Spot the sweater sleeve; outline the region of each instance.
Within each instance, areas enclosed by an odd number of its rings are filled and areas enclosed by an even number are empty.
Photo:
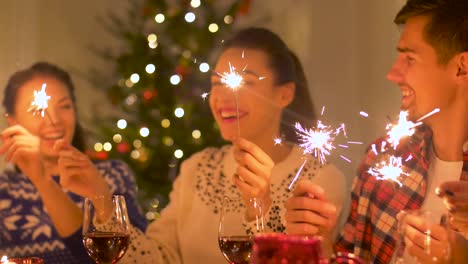
[[[123,258],[119,263],[125,264],[128,263],[182,263],[180,249],[178,227],[185,218],[184,213],[188,212],[190,207],[194,190],[190,180],[195,163],[194,156],[182,163],[180,175],[176,179],[173,185],[173,189],[170,194],[170,202],[161,213],[160,217],[149,225],[144,235],[140,230],[133,228],[130,236],[131,244]]]
[[[119,194],[124,196],[126,202],[128,215],[131,222],[134,226],[144,232],[147,226],[147,221],[139,204],[136,196],[137,192],[135,177],[133,172],[126,163],[116,160],[112,160],[111,166],[111,170],[104,170],[104,175],[111,183],[110,185],[116,187],[111,191],[115,194]]]

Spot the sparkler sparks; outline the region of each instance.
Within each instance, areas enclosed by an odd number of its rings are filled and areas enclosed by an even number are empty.
[[[407,176],[407,173],[403,172],[402,165],[402,157],[396,157],[392,155],[388,161],[383,161],[377,164],[375,167],[369,168],[368,173],[375,177],[379,180],[390,180],[395,182],[402,186],[401,177],[403,175]]]
[[[397,124],[394,125],[390,124],[387,125],[388,134],[388,139],[387,141],[396,149],[397,145],[398,145],[400,140],[404,137],[413,135],[415,131],[415,127],[421,123],[416,123],[416,124],[412,122],[407,120],[408,114],[409,113],[405,111],[401,111],[399,116],[399,120]]]
[[[341,124],[337,129],[332,129],[331,126],[327,126],[322,123],[319,119],[315,128],[311,129],[307,129],[303,127],[300,123],[296,123],[295,126],[296,132],[299,137],[300,144],[299,145],[303,150],[303,154],[311,154],[315,157],[319,159],[320,163],[323,164],[326,162],[326,157],[330,155],[332,150],[336,148],[333,144],[336,137],[342,132],[346,136],[344,124]],[[307,161],[307,158],[303,163],[288,187],[288,189],[292,189],[291,188],[297,180],[304,166]],[[349,162],[350,160],[341,155],[342,158]],[[324,110],[322,109],[322,115]]]
[[[206,92],[201,95],[201,97],[204,99],[202,100],[206,100],[209,94],[210,93],[206,93]]]
[[[337,129],[331,129],[331,127],[323,124],[322,121],[318,120],[317,125],[315,129],[304,129],[300,123],[295,123],[296,132],[299,137],[299,139],[302,143],[298,145],[304,150],[304,154],[312,154],[319,159],[323,165],[326,161],[326,156],[330,155],[332,150],[336,148],[333,144],[336,136],[337,136],[342,132],[344,133],[344,124],[340,125]]]
[[[247,66],[245,66],[243,70],[240,72],[236,71],[236,68],[229,63],[229,67],[230,71],[228,72],[224,72],[223,74],[217,73],[220,77],[221,79],[221,83],[225,84],[228,87],[234,90],[238,88],[243,85],[244,81],[243,77],[242,76]]]
[[[45,113],[48,106],[48,100],[50,100],[51,96],[47,95],[46,91],[45,91],[47,84],[45,83],[44,82],[40,91],[34,91],[34,98],[28,110],[28,112],[32,112],[34,116],[35,115],[39,112],[43,118]]]

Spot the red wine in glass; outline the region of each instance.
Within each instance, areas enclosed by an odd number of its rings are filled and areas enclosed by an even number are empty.
[[[129,245],[129,236],[125,234],[120,233],[104,232],[92,232],[94,233],[89,233],[84,236],[83,241],[85,247],[90,257],[99,263],[117,263],[118,260],[122,258]]]
[[[105,197],[101,196],[90,198],[86,198],[84,204],[83,231],[83,244],[89,256],[98,264],[115,264],[123,257],[129,245],[129,220],[124,196],[120,195],[115,195],[111,197]]]
[[[222,236],[218,238],[218,240],[220,249],[227,261],[233,264],[248,264],[250,260],[252,252],[253,246],[253,241],[251,236]]]

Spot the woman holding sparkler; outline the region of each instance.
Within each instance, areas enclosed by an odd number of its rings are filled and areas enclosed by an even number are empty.
[[[252,230],[252,210],[246,201],[253,196],[262,201],[267,232],[284,232],[285,228],[283,224],[284,204],[290,194],[288,186],[303,163],[304,159],[309,159],[302,169],[301,177],[309,179],[322,186],[329,195],[331,204],[322,217],[324,227],[331,226],[339,214],[346,193],[344,176],[333,166],[329,164],[321,165],[317,159],[310,157],[304,157],[303,150],[293,143],[296,139],[294,127],[294,122],[299,121],[308,126],[314,122],[314,112],[303,70],[297,59],[280,38],[269,30],[258,28],[248,28],[237,33],[232,39],[225,42],[211,78],[210,106],[223,138],[232,143],[220,148],[208,148],[194,155],[182,163],[180,174],[175,181],[168,206],[163,210],[160,217],[149,226],[146,235],[134,229],[131,234],[131,245],[120,263],[186,263],[224,263],[225,260],[218,246],[218,229],[221,205],[224,196],[236,196],[244,198],[244,205],[238,205],[240,209],[237,215],[240,223],[244,219],[246,235]],[[274,138],[282,138],[284,143],[276,145]]]
[[[0,147],[0,155],[4,155],[6,162],[11,162],[15,167],[0,173],[0,253],[10,257],[41,256],[47,264],[80,263],[92,263],[82,245],[81,227],[83,218],[81,209],[84,196],[91,197],[96,195],[116,193],[125,195],[128,206],[128,210],[135,226],[143,230],[146,226],[146,221],[136,201],[136,189],[133,176],[127,165],[119,161],[109,161],[93,162],[83,153],[85,149],[84,136],[78,121],[74,86],[68,73],[54,65],[42,62],[34,64],[30,68],[14,73],[5,88],[3,104],[5,108],[8,127],[1,132],[3,143]],[[73,193],[66,189],[73,186]]]

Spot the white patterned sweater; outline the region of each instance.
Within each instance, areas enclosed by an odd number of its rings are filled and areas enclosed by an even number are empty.
[[[209,148],[197,153],[182,163],[180,175],[176,178],[170,197],[170,203],[162,212],[160,218],[149,225],[145,235],[135,229],[130,233],[131,245],[119,264],[134,263],[142,264],[151,263],[194,263],[227,263],[218,247],[218,228],[222,199],[224,195],[232,196],[239,195],[237,188],[232,182],[237,166],[233,156],[232,145],[228,145],[220,148]],[[301,149],[295,146],[287,158],[273,167],[271,180],[272,204],[265,219],[267,232],[284,232],[283,220],[285,211],[284,203],[291,195],[288,187],[304,160]],[[340,211],[343,204],[348,203],[348,194],[343,174],[331,164],[320,166],[317,160],[310,157],[300,175],[301,179],[309,179],[323,187],[330,201],[334,203]],[[244,211],[240,209],[237,221],[243,221]]]

